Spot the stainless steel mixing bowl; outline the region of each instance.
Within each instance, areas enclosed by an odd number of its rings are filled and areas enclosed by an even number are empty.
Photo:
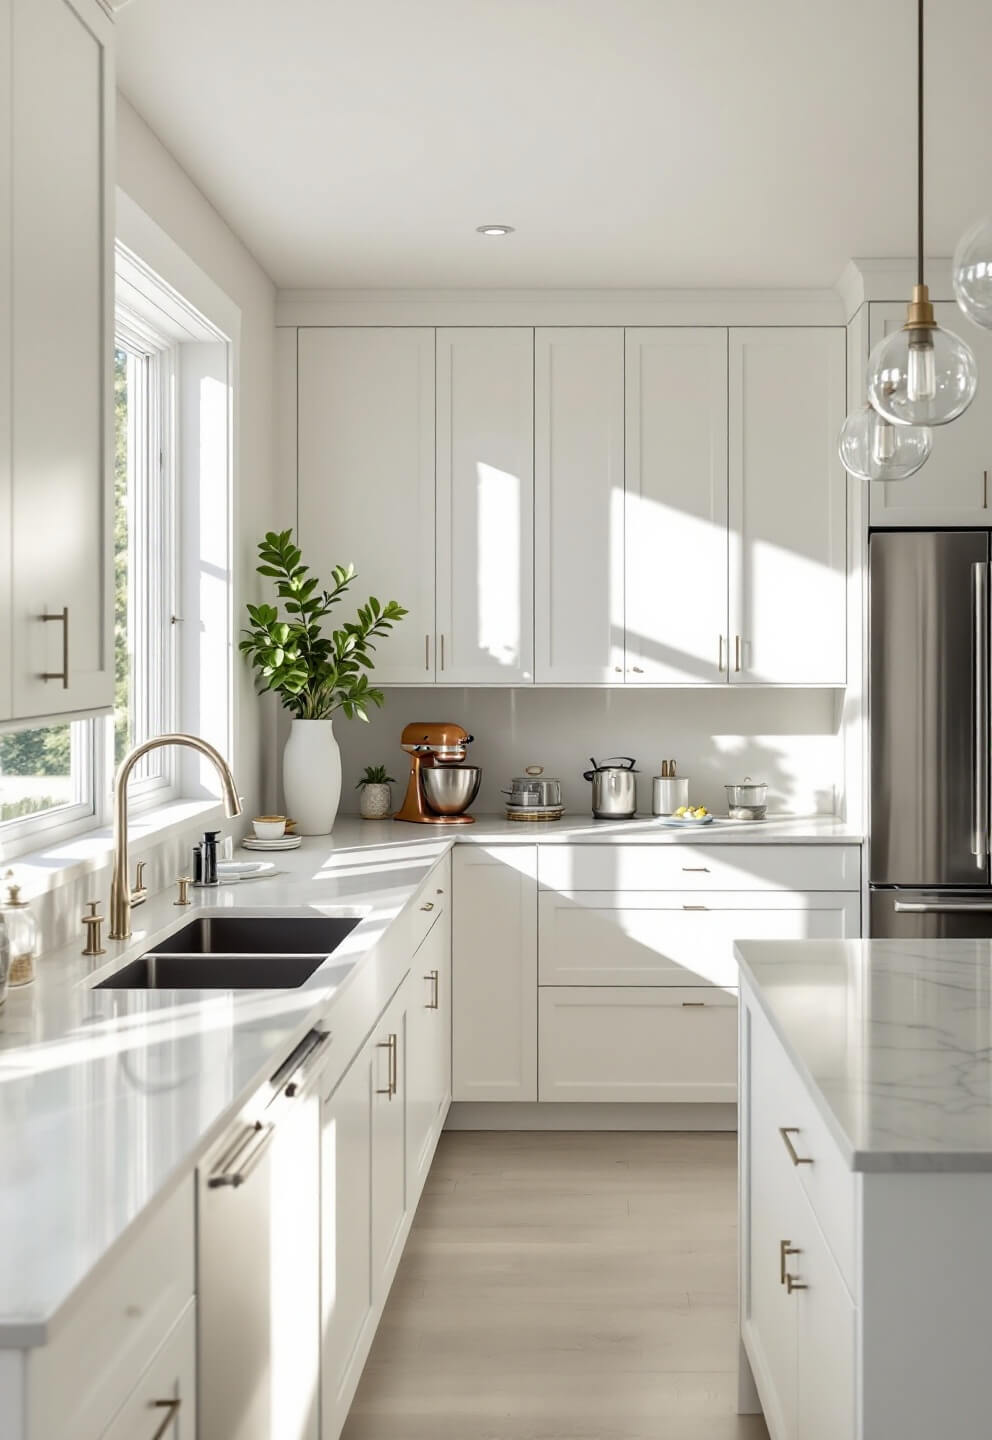
[[[482,771],[478,766],[445,764],[441,766],[426,766],[421,769],[421,779],[426,800],[431,810],[440,815],[456,815],[464,813],[474,801],[480,787]]]

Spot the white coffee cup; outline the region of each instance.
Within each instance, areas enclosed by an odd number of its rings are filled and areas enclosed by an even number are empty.
[[[286,833],[287,816],[264,816],[253,819],[252,825],[257,838],[268,840],[280,838]]]
[[[663,777],[653,777],[653,796],[652,813],[657,816],[671,816],[677,809],[687,806],[689,802],[689,777],[678,776],[673,778]]]

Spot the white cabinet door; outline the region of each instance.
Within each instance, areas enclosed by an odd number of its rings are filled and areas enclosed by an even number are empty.
[[[322,1217],[321,1266],[322,1351],[321,1374],[321,1440],[337,1440],[356,1388],[373,1334],[371,1222],[373,1048],[370,1043],[362,1050],[332,1094],[323,1098],[321,1126],[321,1195]]]
[[[798,1346],[798,1434],[801,1440],[843,1440],[856,1435],[855,1388],[857,1329],[856,1308],[812,1214],[805,1208],[795,1237],[800,1253],[790,1262],[804,1290],[792,1292],[797,1302]]]
[[[192,1299],[126,1401],[102,1436],[102,1440],[197,1440],[196,1360],[196,1303]]]
[[[11,260],[12,211],[11,205],[12,155],[12,130],[11,119],[13,72],[12,39],[13,0],[0,0],[0,634],[6,653],[0,663],[0,720],[10,718],[12,708],[9,638],[11,633],[11,571],[12,559],[11,528],[12,518],[11,461],[12,421],[11,406],[13,303]]]
[[[537,1099],[537,847],[533,845],[483,846],[457,846],[454,852],[452,972],[452,1058],[453,1098],[458,1101],[533,1101]]]
[[[860,933],[860,897],[855,893],[810,892],[774,894],[611,891],[560,892],[542,890],[539,896],[540,985],[722,986],[736,989],[739,974],[733,948],[736,940],[856,938]]]
[[[438,329],[437,343],[437,583],[438,681],[451,684],[515,685],[533,680],[533,330],[524,328]]]
[[[627,683],[699,685],[725,683],[727,619],[727,333],[725,329],[656,328],[626,330],[625,622]]]
[[[870,523],[879,526],[983,526],[992,523],[992,390],[992,334],[970,324],[955,303],[943,302],[934,305],[937,323],[963,338],[977,356],[980,386],[970,408],[954,422],[933,429],[933,452],[918,474],[898,483],[871,483],[870,488]],[[905,303],[871,303],[869,321],[869,341],[871,348],[884,336],[901,327],[905,320]]]
[[[12,529],[13,543],[12,706],[15,718],[40,717],[111,706],[114,678],[111,523],[113,259],[113,123],[115,98],[109,17],[93,0],[13,0],[13,171],[11,193],[11,243],[14,304],[10,337],[12,352]]]
[[[415,1206],[423,1187],[450,1100],[451,1018],[450,956],[451,952],[450,910],[444,909],[413,958],[408,986],[410,998],[407,1067],[407,1155],[409,1204]]]
[[[392,684],[429,683],[434,677],[434,331],[427,328],[300,328],[298,347],[298,537],[305,561],[324,583],[334,565],[354,563],[358,574],[340,609],[341,619],[369,596],[399,601],[410,612],[378,646],[373,681]]]
[[[537,329],[535,337],[535,678],[538,683],[619,683],[624,667],[624,334],[622,328]]]
[[[543,1101],[600,1102],[735,1102],[737,1090],[737,1020],[736,993],[714,988],[546,987],[539,991],[539,1099]]]
[[[796,1435],[797,1379],[797,1292],[789,1293],[786,1275],[799,1276],[795,1255],[783,1253],[802,1246],[799,1236],[804,1202],[778,1129],[779,1098],[791,1079],[775,1048],[762,1044],[763,1026],[746,1007],[742,1012],[741,1037],[743,1082],[741,1131],[745,1151],[742,1162],[741,1287],[741,1318],[745,1341],[770,1434],[777,1440],[793,1440]]]
[[[372,1269],[374,1302],[378,1308],[384,1303],[400,1256],[408,1208],[406,1152],[407,1058],[409,981],[405,980],[373,1032],[372,1153]]]
[[[735,328],[730,331],[729,403],[730,551],[730,678],[733,683],[840,686],[846,683],[846,481],[837,453],[837,436],[845,414],[846,344],[842,328]]]

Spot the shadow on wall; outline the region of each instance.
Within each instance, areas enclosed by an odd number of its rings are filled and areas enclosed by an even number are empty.
[[[634,756],[638,764],[638,809],[651,812],[651,777],[659,772],[662,759],[676,758],[680,773],[690,778],[690,797],[717,813],[726,813],[725,784],[749,777],[769,784],[769,811],[790,814],[833,813],[838,806],[843,768],[840,691],[813,689],[646,689],[387,687],[386,706],[365,724],[339,717],[335,724],[343,766],[342,813],[358,813],[358,792],[353,788],[366,764],[384,763],[397,781],[393,797],[398,807],[409,764],[398,743],[403,724],[413,720],[455,720],[476,735],[469,757],[483,768],[483,784],[474,809],[479,813],[499,813],[505,800],[500,789],[532,763],[562,780],[566,809],[572,813],[588,813],[591,793],[582,775],[593,755],[600,761],[618,754]],[[285,715],[279,726],[280,749],[289,733]]]

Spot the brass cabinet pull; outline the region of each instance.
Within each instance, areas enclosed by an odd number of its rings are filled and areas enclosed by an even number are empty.
[[[397,1092],[398,1083],[397,1040],[396,1034],[390,1034],[384,1042],[378,1042],[378,1048],[388,1050],[388,1073],[387,1086],[383,1088],[377,1088],[376,1094],[386,1095],[390,1101]]]
[[[167,1433],[178,1413],[181,1406],[181,1399],[177,1397],[169,1400],[161,1399],[150,1402],[153,1409],[161,1408],[166,1410],[163,1420],[152,1436],[150,1440],[161,1440]]]
[[[257,1166],[275,1135],[275,1125],[256,1121],[244,1136],[237,1141],[233,1149],[228,1151],[216,1169],[207,1177],[207,1188],[214,1189],[228,1187],[236,1189],[246,1181]]]
[[[426,1004],[425,1008],[433,1010],[439,1009],[439,971],[435,969],[426,974],[424,978],[431,986],[431,994],[430,998]]]
[[[795,1290],[805,1290],[809,1288],[806,1284],[795,1279],[792,1275],[787,1273],[785,1277],[787,1292],[790,1296]]]
[[[800,1156],[796,1150],[790,1138],[791,1135],[796,1135],[800,1133],[799,1127],[779,1127],[779,1131],[794,1166],[814,1164],[813,1158]]]
[[[690,1002],[685,1001],[681,1002],[682,1008],[705,1008],[706,1001],[698,1001]]]
[[[445,668],[445,637],[443,631],[440,636],[440,667],[443,672]]]
[[[644,673],[643,668],[636,665],[632,667],[633,673],[640,674]]]
[[[983,508],[988,509],[988,471],[987,469],[983,471]]]
[[[432,911],[435,907],[434,902],[429,901],[425,903],[419,908],[423,911]]]
[[[742,666],[742,641],[740,635],[735,635],[735,672],[741,672]]]
[[[685,911],[705,911],[707,907],[701,904],[683,904],[681,908]]]
[[[722,673],[725,669],[724,656],[724,638],[721,633],[718,640],[718,671]]]
[[[796,1247],[791,1246],[790,1240],[786,1239],[780,1241],[780,1284],[785,1285],[788,1277],[787,1266],[787,1257],[791,1255],[798,1255],[801,1251]]]
[[[42,672],[40,678],[46,682],[53,680],[61,681],[63,690],[69,689],[69,609],[66,605],[60,613],[52,614],[44,613],[38,618],[43,622],[61,622],[63,627],[62,638],[62,669],[58,672]]]
[[[430,638],[429,634],[425,634],[425,671],[430,671]]]

